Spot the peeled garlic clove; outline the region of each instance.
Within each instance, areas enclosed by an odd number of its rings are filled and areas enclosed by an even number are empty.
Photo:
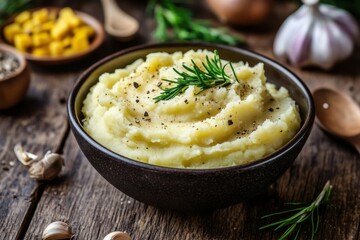
[[[40,181],[45,180],[51,180],[58,176],[61,171],[63,166],[64,166],[64,160],[60,155],[56,153],[51,153],[50,151],[45,154],[45,157],[31,165],[29,169],[30,177],[34,178]]]
[[[23,165],[28,166],[32,164],[34,162],[38,160],[38,156],[34,154],[27,152],[26,152],[20,144],[16,144],[14,148],[14,151],[17,158]]]
[[[343,10],[327,4],[319,4],[317,0],[303,0],[304,4],[294,13],[286,19],[280,28],[274,40],[274,54],[279,57],[289,59],[290,63],[297,66],[316,65],[326,69],[331,68],[335,63],[348,57],[353,51],[355,39],[358,34],[358,28],[356,22],[349,13]]]
[[[45,229],[42,236],[42,240],[60,240],[71,239],[72,235],[73,235],[72,232],[71,227],[66,223],[61,221],[57,221],[48,225]]]
[[[115,231],[116,232],[112,232],[105,236],[106,237],[102,240],[131,240],[131,238],[129,234],[127,232]]]

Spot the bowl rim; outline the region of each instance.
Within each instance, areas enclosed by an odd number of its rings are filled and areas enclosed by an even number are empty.
[[[141,168],[159,172],[176,173],[183,173],[202,174],[226,172],[235,170],[238,171],[245,171],[266,165],[275,160],[275,157],[283,156],[305,136],[312,129],[315,117],[315,111],[314,102],[310,91],[304,82],[290,70],[281,64],[272,59],[254,51],[234,46],[228,46],[220,44],[196,42],[181,42],[179,43],[156,43],[144,44],[124,49],[114,53],[106,57],[95,63],[83,72],[77,79],[71,90],[67,100],[67,108],[70,125],[93,147],[108,155],[112,158],[123,163]],[[125,55],[129,53],[146,49],[154,49],[184,47],[192,47],[201,48],[214,48],[232,51],[249,56],[269,65],[280,71],[288,77],[294,80],[299,89],[305,94],[306,99],[309,109],[298,132],[284,145],[279,149],[272,153],[262,158],[245,164],[223,167],[202,169],[192,168],[178,168],[156,165],[143,162],[132,159],[114,152],[99,143],[86,133],[81,124],[75,111],[75,106],[76,94],[92,72],[104,64],[118,57]]]
[[[27,60],[36,63],[57,64],[55,63],[69,62],[73,60],[76,60],[89,54],[96,50],[104,42],[105,38],[105,31],[102,25],[98,19],[91,15],[81,11],[75,10],[73,7],[72,9],[81,19],[83,21],[94,29],[95,33],[94,38],[90,44],[88,49],[85,50],[78,53],[73,54],[66,56],[62,56],[56,57],[46,56],[36,57],[31,54],[26,52],[22,53]],[[21,12],[13,15],[0,25],[0,43],[8,45],[15,48],[14,46],[5,39],[3,31],[6,26],[13,23],[16,16],[18,16]],[[62,9],[67,7],[47,6],[42,6],[44,7],[39,7],[28,9],[21,11],[27,11],[32,12],[43,9],[53,10],[58,12]]]
[[[3,82],[8,81],[19,75],[24,71],[25,71],[27,64],[27,62],[24,56],[17,50],[13,47],[6,44],[0,43],[0,51],[6,52],[7,53],[13,56],[19,61],[19,67],[12,73],[7,76],[3,79],[0,79],[0,83]]]

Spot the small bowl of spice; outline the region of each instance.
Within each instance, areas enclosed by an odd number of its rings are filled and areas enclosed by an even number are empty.
[[[3,109],[9,108],[15,105],[22,99],[26,92],[29,86],[30,80],[30,73],[28,65],[25,59],[22,54],[12,47],[4,44],[0,44],[0,110]]]

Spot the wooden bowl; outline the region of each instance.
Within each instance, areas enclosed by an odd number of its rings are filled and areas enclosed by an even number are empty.
[[[23,55],[14,48],[4,44],[0,44],[0,50],[15,57],[19,62],[19,68],[17,68],[15,72],[3,79],[0,79],[0,110],[3,109],[9,108],[17,104],[23,97],[25,95],[30,83],[30,73],[28,65],[26,60]]]
[[[87,24],[95,30],[95,36],[91,40],[89,48],[81,52],[72,55],[55,57],[49,56],[41,56],[43,57],[34,56],[29,53],[23,53],[26,59],[31,62],[36,63],[43,65],[53,65],[69,63],[79,60],[84,58],[96,50],[103,43],[105,36],[104,29],[101,23],[95,18],[88,14],[78,11],[74,10],[77,16],[78,16]],[[12,46],[13,45],[5,40],[4,33],[4,28],[8,25],[14,22],[16,15],[14,15],[3,24],[0,28],[0,41],[4,43]],[[39,8],[35,8],[27,11],[33,12],[37,10],[45,8],[51,11],[59,12],[63,8],[55,7],[41,7]]]
[[[163,208],[185,211],[199,211],[224,207],[250,198],[263,192],[289,168],[300,152],[310,134],[314,121],[315,111],[311,93],[302,81],[286,68],[268,58],[244,49],[220,45],[197,43],[165,44],[144,45],[124,50],[114,54],[98,62],[83,73],[78,79],[68,98],[68,115],[71,128],[82,151],[97,171],[110,183],[127,195],[147,204]],[[229,167],[206,169],[186,169],[163,167],[140,162],[115,153],[100,144],[87,134],[83,127],[83,117],[82,110],[83,102],[90,89],[98,80],[100,75],[105,72],[112,72],[116,69],[124,67],[140,58],[144,58],[151,52],[165,52],[172,53],[178,51],[186,52],[191,49],[206,49],[210,51],[217,49],[223,58],[230,61],[247,61],[251,66],[263,61],[268,81],[278,86],[283,86],[287,88],[291,96],[298,104],[302,121],[300,129],[296,135],[286,144],[278,150],[263,158],[247,164]]]

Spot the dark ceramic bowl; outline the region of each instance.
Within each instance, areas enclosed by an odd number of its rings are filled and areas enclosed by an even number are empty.
[[[314,123],[314,106],[311,94],[303,82],[291,72],[279,64],[265,57],[252,52],[234,47],[210,44],[190,44],[168,44],[146,45],[123,50],[104,59],[92,66],[80,76],[70,94],[67,107],[71,128],[82,151],[96,170],[109,182],[121,191],[131,197],[144,203],[162,208],[191,211],[195,211],[225,207],[250,198],[263,192],[271,184],[285,172],[297,157],[308,137]],[[191,49],[207,49],[212,51],[216,48],[223,59],[234,61],[247,61],[251,66],[259,62],[264,63],[268,81],[287,88],[291,96],[298,103],[302,120],[301,127],[297,134],[283,147],[269,156],[245,165],[203,170],[170,168],[151,165],[130,159],[115,153],[98,143],[85,132],[82,126],[83,117],[81,111],[83,101],[89,90],[98,80],[99,76],[105,72],[111,72],[118,68],[124,67],[139,58],[144,58],[148,53],[163,51],[167,52],[186,51]]]

